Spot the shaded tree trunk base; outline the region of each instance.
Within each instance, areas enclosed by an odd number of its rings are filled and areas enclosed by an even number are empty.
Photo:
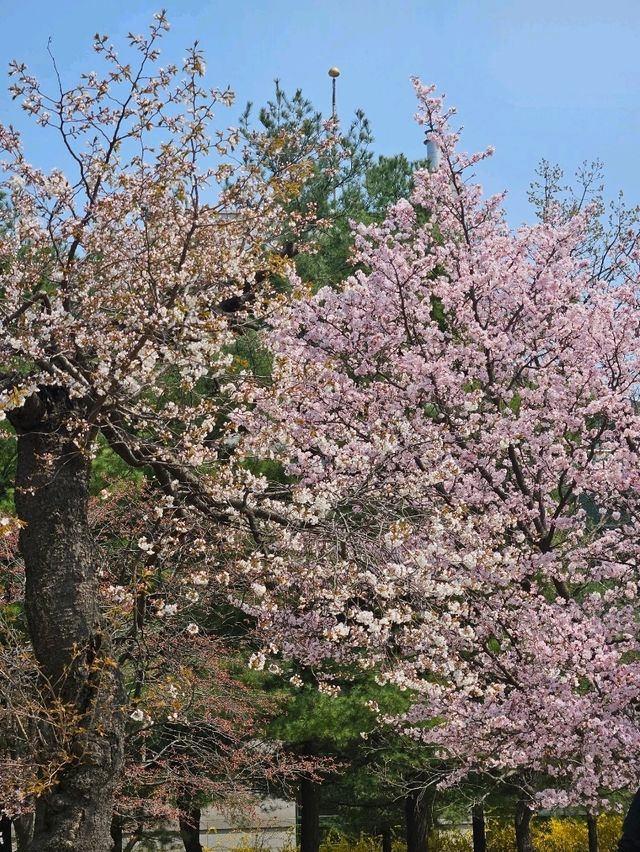
[[[13,828],[17,847],[16,852],[27,852],[28,848],[33,836],[34,822],[34,815],[29,813],[18,817],[13,822]]]
[[[320,842],[320,784],[308,779],[303,779],[300,784],[300,804],[301,812],[300,835],[300,852],[319,852]]]
[[[179,817],[179,821],[180,835],[186,852],[203,852],[203,848],[200,841],[201,810],[185,800],[182,800],[177,803],[180,810]]]
[[[113,844],[111,852],[123,852],[123,821],[122,817],[114,815],[111,823],[110,832]]]
[[[2,845],[2,852],[12,852],[12,832],[11,819],[3,815],[0,819],[0,841]]]
[[[533,812],[523,800],[517,803],[515,818],[516,846],[517,852],[535,852],[531,830],[531,820],[533,816]]]
[[[597,824],[597,817],[589,812],[587,815],[588,839],[588,846],[589,852],[599,852],[599,844]]]
[[[486,852],[487,848],[486,829],[484,813],[484,809],[482,804],[476,804],[472,809],[472,825],[473,847],[473,852]]]
[[[433,796],[430,790],[412,790],[405,799],[405,819],[407,852],[428,852],[429,846],[429,838],[432,826]]]

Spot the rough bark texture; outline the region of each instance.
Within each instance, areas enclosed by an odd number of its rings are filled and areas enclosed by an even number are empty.
[[[123,692],[119,673],[109,660],[109,640],[101,626],[97,596],[96,558],[88,522],[88,480],[90,465],[88,455],[78,450],[65,426],[73,405],[63,392],[54,388],[46,388],[29,398],[21,409],[11,412],[11,420],[18,434],[18,456],[15,499],[18,516],[26,524],[20,535],[20,548],[26,568],[25,606],[31,643],[42,672],[43,697],[57,725],[42,721],[42,737],[62,761],[54,782],[37,800],[33,841],[28,846],[29,852],[107,852],[111,849],[110,828],[115,787],[123,762],[124,720],[122,712]],[[60,743],[60,730],[66,739]]]
[[[305,778],[300,785],[300,803],[301,811],[300,844],[301,852],[318,852],[320,845],[320,785]]]
[[[525,801],[520,800],[516,807],[515,821],[516,843],[517,852],[535,852],[531,831],[531,821],[533,814]]]
[[[486,832],[486,828],[484,814],[484,809],[482,804],[476,804],[472,809],[472,824],[473,846],[473,852],[486,852],[487,847]]]
[[[429,844],[429,838],[432,822],[432,810],[433,800],[429,792],[424,790],[412,790],[405,799],[405,819],[407,852],[428,852]]]
[[[13,827],[15,838],[17,852],[27,852],[30,843],[32,839],[34,821],[32,812],[18,817],[13,820]]]
[[[599,846],[597,824],[597,817],[589,812],[587,815],[588,837],[588,844],[589,852],[599,852]]]
[[[184,801],[179,801],[178,805],[180,809],[179,818],[179,825],[181,838],[185,848],[185,852],[203,852],[203,848],[200,842],[200,832],[201,812],[200,808],[193,806],[190,802]]]

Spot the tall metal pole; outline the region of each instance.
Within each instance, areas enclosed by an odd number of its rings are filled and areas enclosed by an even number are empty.
[[[328,73],[332,80],[332,118],[335,122],[336,116],[336,80],[339,75],[340,77],[340,69],[334,66],[329,69]]]
[[[336,123],[337,118],[336,109],[336,79],[340,74],[340,70],[335,65],[328,70],[328,74],[331,78],[332,82],[332,113],[333,131],[335,135],[337,130]],[[333,195],[334,212],[335,212],[336,202],[336,187],[334,182]]]

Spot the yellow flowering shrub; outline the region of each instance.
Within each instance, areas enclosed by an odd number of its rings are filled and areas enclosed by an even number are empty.
[[[600,852],[615,852],[622,830],[623,816],[619,814],[604,814],[598,817],[598,832]]]
[[[536,852],[585,852],[588,848],[588,836],[586,820],[574,818],[552,818],[547,820],[534,820],[532,830]],[[320,852],[381,852],[381,840],[379,836],[361,834],[357,839],[349,838],[332,829],[327,833],[320,847]],[[445,830],[433,833],[429,845],[429,852],[473,852],[471,833],[454,830]],[[487,852],[516,852],[515,835],[513,824],[489,820],[487,826]],[[622,817],[618,815],[606,814],[598,817],[599,852],[615,852],[621,831]],[[402,836],[393,839],[393,852],[402,852],[406,849]],[[232,852],[265,852],[248,847],[235,848]],[[292,844],[283,848],[280,852],[297,852]]]
[[[586,820],[559,818],[534,822],[533,831],[535,845],[537,852],[585,852],[588,848],[588,832]],[[598,817],[598,835],[600,852],[615,852],[621,831],[622,823],[622,816],[608,814]]]
[[[455,830],[447,830],[435,833],[430,840],[429,846],[429,850],[435,852],[471,852],[472,848],[472,842],[470,833],[465,833]]]
[[[320,852],[380,852],[381,844],[380,837],[363,834],[361,833],[357,839],[349,839],[332,828],[326,835],[320,847]]]

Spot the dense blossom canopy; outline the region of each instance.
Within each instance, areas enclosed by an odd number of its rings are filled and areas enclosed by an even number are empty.
[[[469,170],[491,152],[470,156],[457,152],[458,135],[448,128],[452,113],[430,89],[416,82],[421,122],[441,155],[429,171],[416,172],[413,196],[394,205],[383,223],[356,228],[355,258],[360,270],[341,287],[308,295],[300,285],[297,301],[275,321],[269,340],[276,353],[273,387],[254,395],[255,413],[241,420],[249,430],[248,447],[281,458],[291,479],[297,528],[280,541],[281,551],[254,555],[243,567],[260,579],[258,612],[272,635],[271,653],[294,654],[329,678],[337,660],[380,667],[380,677],[415,692],[411,711],[396,723],[443,757],[443,780],[449,784],[470,772],[487,771],[498,777],[533,778],[546,804],[598,804],[607,793],[637,783],[640,724],[637,698],[640,685],[636,615],[640,521],[640,419],[637,403],[640,317],[637,233],[620,227],[597,257],[589,251],[597,211],[588,207],[567,216],[550,203],[542,222],[512,232],[505,222],[500,196],[484,199]]]
[[[179,66],[159,64],[159,42],[169,25],[160,11],[145,35],[130,34],[121,54],[103,34],[93,37],[100,71],[82,75],[78,84],[48,93],[21,62],[11,64],[12,92],[58,148],[68,167],[47,173],[29,163],[16,129],[0,125],[0,416],[16,430],[15,516],[0,518],[7,606],[0,614],[0,675],[7,688],[0,719],[3,748],[0,806],[11,813],[36,807],[34,849],[107,849],[115,795],[120,809],[158,814],[185,796],[221,796],[286,767],[277,750],[247,746],[248,735],[256,736],[265,705],[230,675],[235,653],[216,632],[217,606],[226,606],[224,560],[246,550],[260,510],[246,500],[250,472],[229,476],[225,462],[232,451],[225,428],[230,399],[223,386],[241,371],[235,343],[279,297],[271,285],[288,261],[282,246],[318,217],[310,202],[302,213],[291,205],[328,138],[298,139],[290,128],[249,136],[224,127],[218,114],[234,100],[231,91],[207,88],[203,55],[196,42]],[[107,467],[111,481],[98,500],[89,501],[89,481]],[[136,485],[116,481],[128,467],[141,470]],[[145,784],[160,791],[141,804],[137,793]],[[286,146],[295,148],[296,158],[273,157]],[[288,756],[286,770],[307,765]]]
[[[284,208],[308,168],[309,151],[300,150],[296,161],[285,163],[266,180],[261,169],[260,147],[285,143],[253,135],[251,157],[242,153],[238,131],[219,126],[218,111],[233,102],[233,93],[204,86],[205,63],[199,47],[191,48],[181,66],[158,67],[158,42],[169,25],[161,12],[146,36],[129,36],[137,64],[121,59],[105,36],[96,35],[94,47],[106,66],[103,75],[87,74],[78,86],[48,96],[23,64],[12,63],[13,93],[38,123],[57,132],[69,157],[70,171],[43,172],[27,161],[18,134],[12,127],[0,126],[4,203],[0,208],[1,342],[3,381],[0,391],[0,417],[20,407],[38,387],[56,387],[76,401],[78,441],[89,446],[100,428],[133,463],[174,461],[192,468],[217,459],[218,449],[211,440],[219,410],[218,384],[232,360],[231,347],[251,301],[253,315],[259,314],[264,299],[271,295],[269,270],[282,261],[277,255],[281,235],[295,233],[301,217]],[[143,432],[155,442],[144,447],[130,435]]]

